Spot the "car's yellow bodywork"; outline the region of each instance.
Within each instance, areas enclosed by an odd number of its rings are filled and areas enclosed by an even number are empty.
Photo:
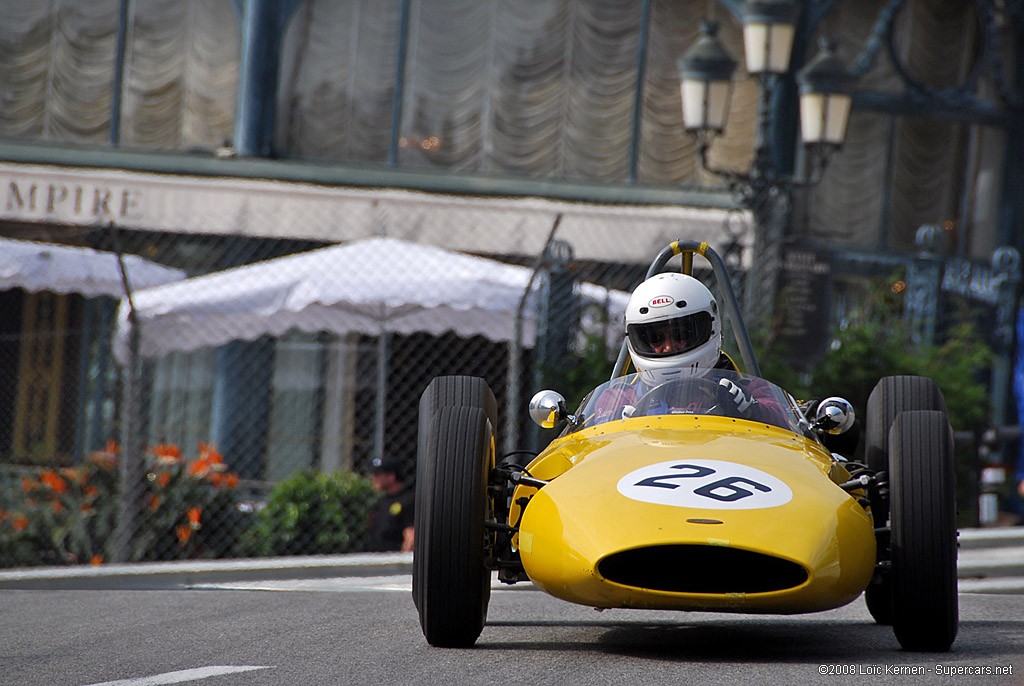
[[[667,415],[616,420],[566,435],[552,442],[527,468],[531,477],[551,481],[540,489],[519,485],[514,494],[510,522],[519,522],[516,543],[526,574],[544,591],[568,601],[601,608],[616,607],[772,613],[812,612],[838,607],[854,600],[868,585],[875,567],[876,545],[872,518],[855,496],[839,487],[850,475],[817,441],[787,430],[745,420],[703,415]]]

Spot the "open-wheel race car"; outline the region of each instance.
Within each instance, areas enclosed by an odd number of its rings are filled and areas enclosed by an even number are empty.
[[[864,595],[869,612],[879,624],[892,625],[899,644],[906,650],[946,651],[958,629],[953,441],[943,396],[931,379],[907,376],[882,377],[871,394],[865,411],[863,462],[851,459],[860,428],[850,403],[838,397],[804,403],[762,378],[723,261],[707,244],[673,242],[651,263],[648,278],[665,272],[672,257],[681,254],[681,273],[691,274],[695,254],[710,262],[746,373],[728,364],[646,388],[638,374],[623,374],[634,349],[625,343],[609,382],[595,388],[572,415],[558,392],[542,391],[531,400],[530,416],[544,427],[566,426],[542,452],[496,455],[497,402],[484,380],[467,376],[437,377],[420,399],[413,594],[424,636],[434,646],[469,647],[484,628],[493,575],[506,584],[527,582],[560,599],[592,607],[781,614],[808,613],[840,607]],[[757,392],[758,413],[737,413],[735,387]],[[672,300],[653,297],[652,307]]]

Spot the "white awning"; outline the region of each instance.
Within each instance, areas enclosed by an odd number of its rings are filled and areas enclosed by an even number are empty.
[[[62,294],[75,293],[88,297],[109,296],[120,298],[125,294],[121,272],[116,254],[88,248],[30,241],[0,238],[0,290],[22,288],[30,292],[49,291]],[[133,255],[124,255],[124,264],[131,289],[145,288],[183,279],[186,272],[162,266]]]
[[[532,273],[529,268],[390,238],[373,238],[270,260],[136,292],[133,298],[140,335],[139,352],[142,357],[159,357],[173,351],[187,351],[237,340],[253,340],[264,335],[280,335],[293,328],[308,332],[327,331],[342,334],[353,332],[375,335],[385,332],[478,335],[500,342],[514,339],[518,308]],[[584,303],[602,307],[618,332],[629,294],[586,283],[577,285],[577,296]],[[128,303],[122,299],[114,341],[115,356],[123,363],[129,359]],[[531,346],[535,336],[536,297],[526,298],[521,332],[523,344]]]

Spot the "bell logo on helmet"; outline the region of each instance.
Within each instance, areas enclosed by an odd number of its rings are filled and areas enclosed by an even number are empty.
[[[650,300],[649,305],[652,307],[662,307],[670,305],[675,301],[671,296],[665,295],[660,295]]]

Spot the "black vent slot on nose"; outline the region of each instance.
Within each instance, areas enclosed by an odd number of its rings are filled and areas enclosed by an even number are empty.
[[[627,586],[667,592],[724,594],[729,593],[757,593],[783,590],[802,585],[808,578],[806,570],[798,564],[779,558],[749,551],[719,546],[691,545],[665,545],[633,549],[611,555],[599,563],[598,571],[607,580]]]

